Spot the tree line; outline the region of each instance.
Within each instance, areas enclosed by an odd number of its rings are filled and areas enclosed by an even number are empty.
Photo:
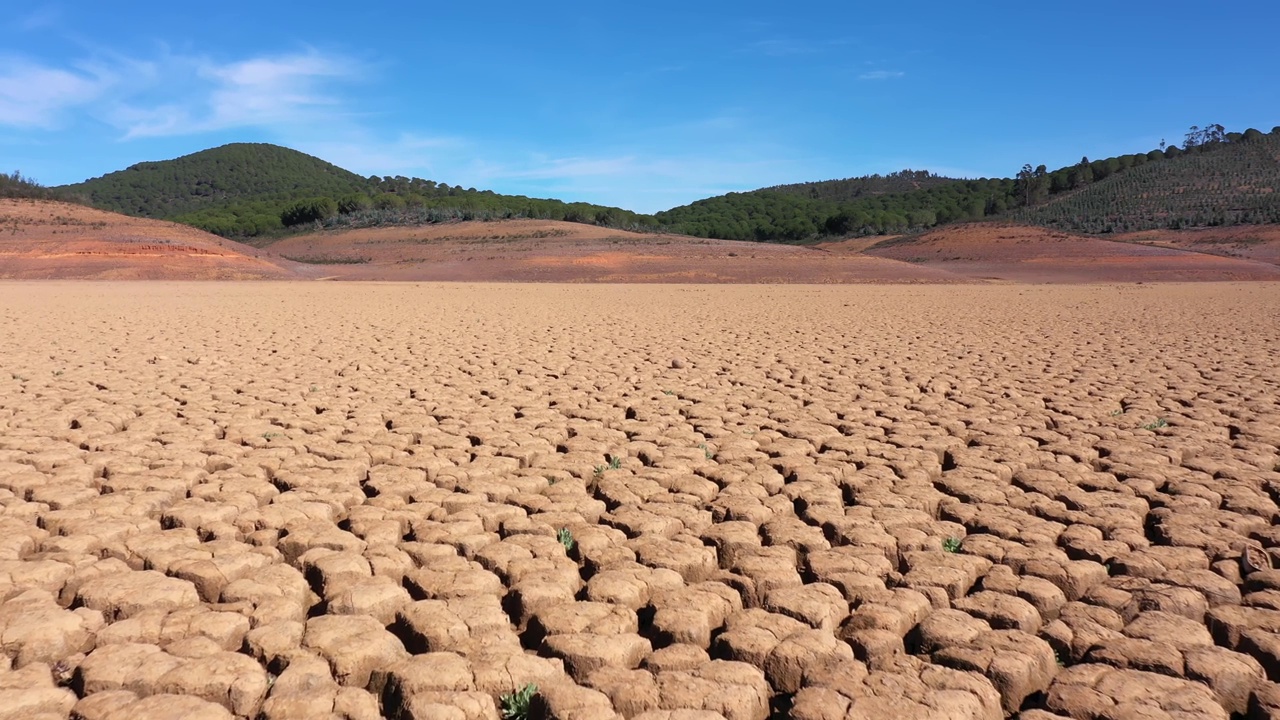
[[[895,234],[923,230],[954,222],[1010,217],[1101,233],[1110,228],[1148,226],[1153,220],[1139,221],[1137,214],[1158,215],[1158,211],[1144,206],[1129,192],[1174,196],[1184,187],[1205,185],[1201,173],[1248,178],[1250,186],[1268,189],[1266,201],[1247,213],[1226,211],[1248,188],[1207,188],[1203,199],[1217,209],[1192,206],[1193,192],[1181,203],[1167,203],[1159,227],[1182,227],[1217,222],[1273,222],[1269,188],[1276,188],[1280,175],[1275,158],[1280,156],[1280,126],[1267,135],[1253,128],[1236,134],[1217,124],[1191,128],[1180,147],[1163,143],[1152,151],[1097,160],[1083,158],[1077,163],[1051,171],[1044,165],[1025,165],[1013,178],[961,180],[925,176],[927,187],[899,192],[839,192],[841,182],[848,189],[873,184],[877,176],[822,183],[783,186],[710,198],[656,214],[657,221],[671,230],[701,237],[795,243],[818,241],[826,237]],[[1113,180],[1137,172],[1151,176],[1140,190]],[[1060,211],[1037,211],[1064,201],[1094,187],[1090,203],[1071,200]],[[1107,196],[1108,217],[1089,215]],[[1146,173],[1141,169],[1158,165],[1167,168],[1161,173]],[[901,175],[918,179],[920,171],[907,171]],[[1218,158],[1210,164],[1193,159]]]

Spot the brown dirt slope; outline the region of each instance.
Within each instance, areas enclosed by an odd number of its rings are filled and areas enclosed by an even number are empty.
[[[970,282],[942,268],[920,267],[890,259],[846,253],[834,253],[817,248],[695,238],[677,235],[643,234],[573,223],[532,220],[468,222],[412,227],[395,227],[326,232],[288,238],[270,246],[271,251],[285,258],[312,263],[314,272],[334,279],[443,281],[753,283],[905,283]]]
[[[287,279],[299,276],[290,266],[252,248],[180,224],[131,217],[63,202],[0,199],[0,279],[184,279],[188,280]]]
[[[1259,261],[1280,266],[1280,226],[1237,226],[1236,227],[1202,228],[1176,231],[1160,230],[1131,233],[1114,236],[1116,240],[1186,250],[1201,253]]]
[[[1070,282],[1280,280],[1280,267],[1254,259],[1227,257],[1182,249],[1103,239],[1041,228],[1008,224],[975,223],[939,229],[919,236],[890,239],[864,251],[869,255],[911,263],[924,267],[947,270],[974,278],[1022,282]]]

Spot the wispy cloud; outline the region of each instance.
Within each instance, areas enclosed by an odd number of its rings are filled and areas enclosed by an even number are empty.
[[[53,128],[61,123],[65,111],[78,106],[84,106],[101,98],[112,82],[112,77],[76,69],[56,68],[15,58],[0,59],[0,105],[0,124],[22,128]]]
[[[234,128],[277,128],[329,122],[351,111],[336,85],[362,77],[366,66],[353,58],[310,50],[285,54],[261,55],[222,63],[203,56],[162,53],[155,57],[140,58],[107,53],[59,64],[0,55],[0,125],[37,131],[57,129],[72,120],[73,111],[93,118],[119,130],[121,139],[198,134]]]
[[[195,134],[240,127],[269,127],[318,121],[345,110],[342,99],[328,87],[335,81],[355,79],[362,72],[362,65],[348,58],[327,56],[313,50],[306,53],[261,57],[221,64],[204,59],[179,58],[173,65],[185,77],[168,79],[194,87],[182,100],[148,104],[128,101],[120,103],[110,114],[111,121],[124,131],[126,139],[172,135]]]
[[[900,71],[878,70],[861,73],[858,77],[859,80],[868,81],[882,81],[886,80],[899,79],[905,76],[905,72]]]

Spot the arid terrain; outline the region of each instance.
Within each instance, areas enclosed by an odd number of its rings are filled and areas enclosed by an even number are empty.
[[[1100,238],[1035,227],[995,223],[978,223],[938,228],[918,236],[908,236],[884,242],[864,250],[870,256],[910,263],[920,267],[939,269],[976,280],[1035,283],[1154,282],[1246,280],[1280,280],[1280,234],[1273,234],[1252,244],[1252,252],[1229,252],[1239,243],[1210,238],[1195,231],[1164,231]],[[1257,237],[1268,228],[1249,228]]]
[[[283,257],[316,263],[315,271],[334,279],[442,281],[699,283],[964,283],[973,281],[944,269],[915,266],[900,261],[857,254],[834,254],[810,247],[637,233],[576,223],[534,220],[512,220],[495,222],[468,222],[412,227],[393,227],[324,232],[287,238],[271,245],[269,250]]]
[[[70,203],[28,200],[0,199],[0,279],[187,280],[285,279],[299,276],[286,261],[282,262],[251,247],[175,223],[130,217]]]
[[[336,283],[0,283],[0,719],[498,719],[503,696],[535,684],[529,717],[583,720],[1104,719],[1280,718],[1280,439],[1280,286],[1272,283],[1094,286],[618,286]]]
[[[696,238],[682,235],[637,233],[577,223],[536,220],[479,221],[324,231],[278,239],[262,250],[178,224],[129,217],[66,203],[0,199],[0,279],[195,280],[299,279],[319,280],[601,283],[765,284],[933,284],[1157,282],[1280,280],[1280,229],[1268,226],[1140,233],[1105,239],[1010,224],[990,223],[950,226],[915,236],[858,238],[804,246]]]

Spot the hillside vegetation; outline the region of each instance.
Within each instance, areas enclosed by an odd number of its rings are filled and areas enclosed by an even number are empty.
[[[172,220],[260,246],[291,233],[323,229],[413,225],[455,220],[535,219],[577,222],[631,230],[663,230],[707,238],[792,243],[818,242],[825,238],[910,233],[958,222],[1001,219],[1093,234],[1280,222],[1280,130],[1228,133],[1220,124],[1191,129],[1182,144],[1129,155],[1080,162],[1054,170],[1026,165],[1011,178],[954,179],[912,169],[890,174],[777,186],[709,198],[649,216],[611,207],[505,195],[411,177],[362,177],[304,153],[269,144],[230,144],[167,161],[143,163],[78,184],[48,189],[17,173],[0,176],[0,197],[60,197],[135,216]]]
[[[0,172],[0,198],[15,199],[59,199],[60,193],[45,187],[34,180],[23,176],[20,172],[16,171],[11,174]]]
[[[144,163],[85,182],[57,188],[64,195],[80,197],[97,207],[130,215],[179,221],[230,238],[258,238],[258,245],[295,227],[361,227],[461,219],[495,219],[519,217],[583,222],[620,227],[652,226],[654,219],[616,208],[505,195],[411,177],[362,177],[310,155],[276,145],[239,143],[222,146],[171,160]]]
[[[1228,133],[1218,124],[1189,131],[1182,148],[1171,146],[1147,152],[1079,163],[1052,171],[1043,166],[1024,166],[1015,178],[956,180],[927,175],[919,190],[877,193],[873,188],[886,186],[880,176],[775,187],[714,197],[656,214],[656,219],[671,230],[702,237],[780,242],[807,242],[830,236],[893,234],[922,230],[955,222],[1003,218],[1092,233],[1229,224],[1280,222],[1280,197],[1273,191],[1280,187],[1280,127],[1267,134],[1252,129],[1242,133]],[[919,177],[919,172],[905,171],[888,177]]]
[[[1199,151],[1185,152],[1171,161],[1146,163],[1089,184],[1073,192],[1060,194],[1041,204],[1019,209],[1013,217],[1033,224],[1094,234],[1161,229],[1280,223],[1280,143],[1280,133],[1258,134],[1228,142],[1206,145]]]

